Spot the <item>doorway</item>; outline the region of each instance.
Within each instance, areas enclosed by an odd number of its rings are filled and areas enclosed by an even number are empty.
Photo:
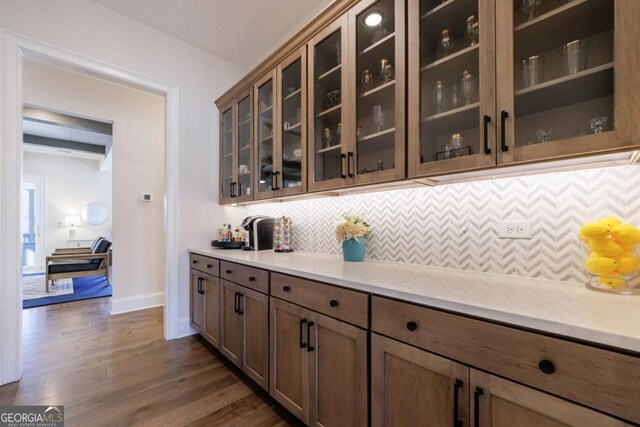
[[[45,192],[44,177],[25,174],[23,178],[22,191],[21,216],[23,272],[28,274],[33,273],[38,273],[44,271],[44,254],[45,242],[44,237],[46,233],[45,208]]]

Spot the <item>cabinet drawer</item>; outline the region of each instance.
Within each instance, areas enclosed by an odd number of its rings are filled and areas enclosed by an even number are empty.
[[[190,253],[190,262],[191,268],[207,273],[214,276],[219,276],[219,262],[217,259],[211,258],[196,254]]]
[[[372,329],[376,332],[386,335],[470,365],[550,392],[635,422],[640,422],[640,406],[636,405],[640,397],[640,358],[622,354],[539,334],[446,313],[410,304],[377,297],[372,297]]]
[[[366,294],[308,280],[277,273],[272,273],[272,285],[271,294],[276,297],[353,324],[364,328],[368,328],[368,295]]]
[[[269,286],[269,273],[268,271],[255,268],[225,261],[220,261],[220,265],[221,277],[226,280],[236,283],[265,294],[268,294]]]

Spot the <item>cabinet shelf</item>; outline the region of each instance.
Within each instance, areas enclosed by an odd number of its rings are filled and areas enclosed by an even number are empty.
[[[251,121],[251,119],[247,119],[249,120],[245,120],[239,123],[239,126],[244,126],[250,123]]]
[[[316,152],[316,154],[320,154],[336,150],[341,148],[341,144],[337,144],[339,145],[329,146],[331,147],[321,149]]]
[[[302,90],[301,87],[293,92],[285,96],[284,99],[286,101],[295,97],[300,94],[301,94]]]
[[[392,128],[387,129],[368,135],[365,136],[359,139],[358,142],[364,142],[372,140],[383,136],[391,133],[395,132],[396,128],[392,126]]]
[[[338,105],[333,107],[332,107],[321,112],[317,114],[317,118],[325,116],[341,109],[341,104]]]
[[[224,155],[224,158],[228,158],[232,156],[234,154],[232,153],[228,153]]]
[[[477,63],[479,52],[479,42],[474,45],[464,48],[445,57],[430,63],[421,68],[421,72],[436,68],[448,68],[446,69],[458,68],[463,69],[470,68],[470,65],[465,65],[469,63]]]
[[[461,12],[473,8],[473,0],[448,0],[421,15],[421,20],[426,19],[436,19],[446,15],[450,16],[453,15],[457,15]]]
[[[457,115],[466,113],[471,110],[479,108],[479,103],[477,102],[469,105],[465,105],[465,106],[454,109],[423,118],[421,122],[426,123],[431,122]]]
[[[385,83],[367,91],[363,93],[359,96],[360,99],[368,97],[382,91],[395,85],[395,80],[392,80],[392,81]]]
[[[607,63],[575,74],[554,79],[535,86],[515,91],[516,101],[516,116],[523,116],[546,110],[550,110],[572,104],[613,94],[613,63]]]
[[[243,151],[248,149],[252,146],[249,145],[247,145],[242,147],[238,150],[240,151]]]
[[[421,28],[422,36],[433,41],[439,40],[439,36],[442,29],[449,28],[449,29],[460,28],[468,16],[473,15],[478,16],[477,0],[448,0],[425,13],[421,17]],[[480,33],[484,30],[480,27]]]
[[[319,81],[331,75],[335,72],[341,69],[341,64],[338,64],[338,65],[329,70],[322,74],[318,76],[317,80]]]
[[[386,36],[380,40],[370,45],[359,53],[360,56],[364,55],[374,50],[388,41],[394,39],[395,37],[395,32]]]
[[[265,138],[259,141],[261,143],[267,143],[272,141],[273,139],[273,135],[270,136]]]
[[[433,135],[441,135],[458,132],[472,128],[477,128],[479,125],[479,103],[475,103],[465,106],[431,116],[422,119],[422,125],[427,127],[426,133]]]
[[[283,127],[284,132],[291,132],[301,127],[301,122],[284,129]]]
[[[270,105],[270,106],[260,111],[260,114],[264,114],[269,112],[273,109],[273,105]]]

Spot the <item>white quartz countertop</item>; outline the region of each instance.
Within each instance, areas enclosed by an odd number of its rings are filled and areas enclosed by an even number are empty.
[[[302,252],[286,253],[276,253],[272,251],[247,251],[207,248],[189,250],[193,253],[320,281],[370,293],[541,331],[640,353],[640,297],[612,295],[588,290],[581,283],[556,281],[490,273],[486,273],[372,260],[356,263],[344,262],[341,256]]]

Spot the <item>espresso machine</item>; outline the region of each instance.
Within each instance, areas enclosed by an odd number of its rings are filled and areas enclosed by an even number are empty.
[[[241,249],[246,250],[269,250],[273,249],[273,236],[275,219],[270,217],[262,216],[252,216],[245,218],[241,225],[248,233],[248,238],[245,246]]]

